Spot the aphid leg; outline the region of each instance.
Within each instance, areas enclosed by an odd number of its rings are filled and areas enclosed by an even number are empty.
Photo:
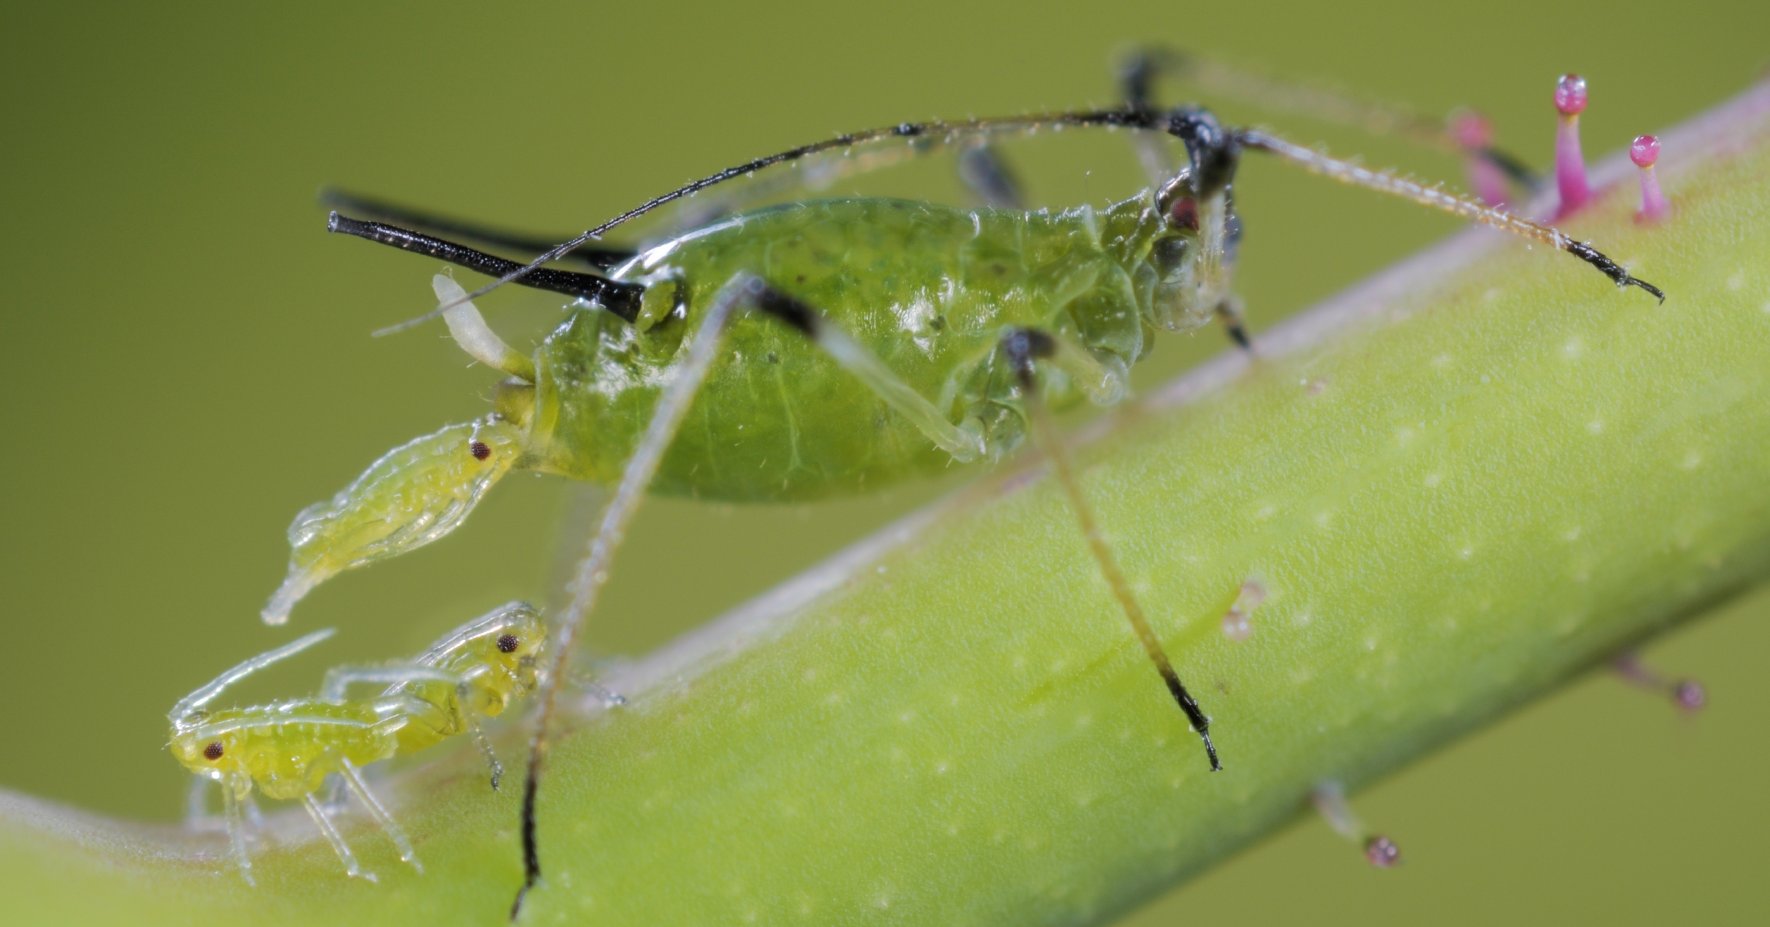
[[[792,326],[894,410],[905,417],[937,446],[960,462],[979,459],[986,451],[983,439],[976,433],[955,425],[931,402],[886,365],[878,356],[813,307],[764,284],[757,298],[774,315]],[[1106,387],[1103,377],[1096,377],[1094,381],[1080,384],[1092,394]],[[1115,402],[1118,396],[1096,396],[1101,403]]]
[[[392,203],[388,201],[335,189],[324,189],[319,196],[321,204],[331,208],[369,215],[377,221],[397,224],[440,235],[462,238],[492,247],[505,248],[524,253],[540,253],[566,237],[516,232],[490,226],[474,221],[445,216]],[[633,249],[600,244],[585,244],[574,249],[562,258],[579,261],[598,271],[606,271],[634,257],[636,253]]]
[[[996,147],[986,141],[964,148],[958,159],[958,169],[961,180],[983,205],[1002,209],[1025,210],[1026,203],[1021,184]]]
[[[1143,648],[1196,733],[1203,742],[1212,772],[1222,768],[1209,732],[1209,720],[1181,680],[1144,613],[1115,558],[1082,491],[1070,458],[1040,397],[1037,368],[1040,362],[1058,362],[1063,353],[1084,353],[1080,348],[1065,344],[1051,334],[1031,329],[1016,329],[1004,334],[999,348],[1016,376],[1021,400],[1036,444],[1051,460],[1054,475],[1065,494],[1100,571]]]
[[[253,834],[261,838],[269,836],[264,815],[253,793],[248,793],[242,798],[240,803],[243,809],[246,822],[252,830]]]
[[[1176,50],[1156,47],[1144,47],[1136,50],[1122,61],[1117,75],[1122,102],[1131,110],[1154,114],[1158,108],[1154,97],[1155,82],[1164,74],[1181,66],[1184,56]],[[1171,146],[1158,136],[1140,132],[1133,134],[1132,140],[1140,164],[1151,184],[1162,184],[1174,176],[1180,168]]]
[[[377,877],[373,873],[363,869],[329,817],[326,810],[310,792],[302,797],[303,805],[344,866],[347,875],[351,877],[360,877],[372,882],[377,881]]]
[[[211,780],[207,776],[193,776],[186,794],[185,809],[183,825],[187,831],[203,831],[211,829],[215,822],[213,816],[209,814],[206,797]]]
[[[1242,310],[1242,301],[1237,297],[1231,296],[1218,303],[1214,312],[1224,326],[1226,332],[1234,344],[1251,357],[1256,353],[1250,336],[1246,328]]]
[[[490,767],[490,786],[495,791],[500,790],[504,770],[501,762],[475,714],[463,711],[462,717],[469,734],[474,743]],[[464,691],[461,696],[464,704],[466,695]]]
[[[650,420],[626,465],[570,585],[571,600],[561,614],[558,631],[553,641],[554,656],[543,678],[524,789],[521,823],[525,878],[513,901],[509,917],[514,921],[528,892],[538,882],[541,873],[536,835],[536,805],[539,782],[550,743],[551,726],[562,681],[568,678],[569,662],[586,618],[591,614],[610,575],[613,558],[693,400],[717,356],[729,321],[741,309],[752,308],[797,325],[769,295],[771,291],[759,278],[740,274],[719,290],[694,334],[668,385],[656,403]]]
[[[350,790],[369,812],[371,816],[384,831],[399,851],[402,859],[422,873],[422,867],[409,840],[392,816],[372,793],[355,765],[346,759],[340,759],[340,775]]]
[[[1706,688],[1700,681],[1689,678],[1670,679],[1642,663],[1638,654],[1630,652],[1616,657],[1612,664],[1614,670],[1621,679],[1636,687],[1666,694],[1679,709],[1687,713],[1694,713],[1704,708],[1707,701]]]
[[[1311,802],[1329,825],[1336,833],[1361,847],[1368,863],[1377,869],[1391,868],[1401,861],[1399,848],[1388,836],[1369,832],[1350,807],[1341,784],[1329,781],[1318,786],[1311,792]]]
[[[245,881],[250,885],[255,885],[255,880],[252,874],[252,864],[246,849],[237,783],[230,781],[225,781],[220,784],[223,795],[224,813],[231,851]]]
[[[606,707],[616,707],[625,706],[628,702],[627,698],[622,694],[599,683],[587,676],[579,675],[573,681],[575,687],[581,689],[600,702]]]

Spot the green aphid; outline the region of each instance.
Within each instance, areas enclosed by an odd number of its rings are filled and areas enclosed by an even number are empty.
[[[245,879],[253,881],[241,814],[255,791],[277,800],[300,800],[352,876],[373,877],[360,866],[316,794],[335,773],[398,847],[403,860],[418,866],[412,845],[360,775],[363,766],[422,749],[458,734],[470,733],[492,765],[494,788],[502,770],[480,728],[479,719],[497,716],[537,686],[537,661],[546,641],[547,625],[533,608],[517,601],[458,628],[413,660],[387,665],[336,668],[328,672],[320,695],[245,707],[214,709],[209,704],[233,683],[328,638],[334,632],[324,629],[242,662],[180,701],[169,713],[171,754],[197,776],[194,809],[200,809],[201,788],[210,780],[220,784],[232,851]],[[375,685],[374,694],[352,696],[352,686]]]
[[[1241,229],[1231,190],[1243,152],[1260,152],[1337,181],[1392,195],[1568,252],[1621,285],[1660,293],[1584,242],[1481,201],[1331,157],[1261,131],[1224,127],[1205,109],[1153,107],[1141,75],[1127,78],[1129,104],[1118,108],[956,122],[905,123],[803,145],[723,170],[652,199],[521,265],[421,231],[333,214],[329,228],[463,266],[499,279],[472,295],[444,275],[433,281],[440,307],[408,325],[441,315],[466,353],[504,374],[487,416],[413,441],[388,454],[334,498],[303,511],[292,526],[289,574],[262,614],[280,624],[303,594],[338,572],[410,551],[452,532],[496,480],[518,468],[616,486],[555,634],[549,679],[559,680],[640,498],[653,491],[724,501],[769,502],[861,493],[957,463],[1001,458],[1031,435],[1048,455],[1107,586],[1204,748],[1212,769],[1221,769],[1206,715],[1182,683],[1105,544],[1047,414],[1083,400],[1115,404],[1157,332],[1187,331],[1221,317],[1238,344],[1249,347],[1229,281]],[[968,207],[886,198],[823,199],[737,212],[632,252],[599,246],[602,235],[636,217],[720,183],[826,151],[873,153],[895,143],[904,154],[980,146],[994,136],[1060,128],[1117,128],[1183,146],[1185,166],[1167,167],[1174,154],[1155,152],[1150,186],[1106,205],[1034,210],[1019,208],[1002,171],[981,171],[990,206]],[[529,355],[516,350],[492,332],[470,299],[507,281],[573,296],[561,322]],[[557,688],[541,696],[523,817],[526,891],[539,877],[533,802]],[[498,245],[526,247],[510,236],[347,198],[382,217]],[[565,257],[589,263],[590,273],[541,266]]]

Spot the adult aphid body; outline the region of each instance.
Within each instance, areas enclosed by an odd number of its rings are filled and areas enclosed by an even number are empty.
[[[1013,397],[1019,387],[996,351],[1004,331],[1026,327],[1054,333],[1062,347],[1043,381],[1046,402],[1066,406],[1085,396],[1106,404],[1121,398],[1128,368],[1146,351],[1153,331],[1197,328],[1227,304],[1227,182],[1200,198],[1183,179],[1168,190],[1149,190],[1102,209],[1084,206],[1060,211],[972,208],[894,199],[845,199],[787,205],[740,214],[657,245],[608,269],[605,276],[553,272],[541,279],[596,301],[579,303],[530,356],[519,355],[491,334],[469,302],[451,310],[450,325],[469,352],[511,376],[500,385],[492,417],[451,427],[394,450],[338,496],[302,512],[289,532],[294,549],[289,578],[264,614],[276,623],[311,586],[337,572],[417,547],[451,531],[496,480],[515,467],[603,483],[617,480],[682,357],[695,321],[738,278],[749,279],[829,320],[812,340],[792,325],[736,324],[726,337],[728,363],[716,364],[660,468],[652,490],[726,501],[783,501],[859,492],[963,461],[997,457],[1018,446],[1025,428]],[[435,241],[384,225],[333,216],[333,229],[430,252]],[[437,281],[444,303],[465,297],[450,281]],[[445,250],[439,255],[488,270],[502,269]]]

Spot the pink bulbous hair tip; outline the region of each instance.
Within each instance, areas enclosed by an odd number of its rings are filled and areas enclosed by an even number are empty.
[[[1660,154],[1660,142],[1656,135],[1638,135],[1633,141],[1629,150],[1630,159],[1640,169],[1639,174],[1642,203],[1636,217],[1642,221],[1652,222],[1664,219],[1670,212],[1669,204],[1660,188],[1654,168]]]
[[[1588,104],[1587,86],[1584,77],[1569,72],[1558,79],[1554,96],[1555,107],[1560,115],[1556,138],[1555,155],[1555,172],[1560,202],[1557,217],[1565,216],[1583,207],[1590,198],[1590,189],[1580,143],[1578,117]]]
[[[1483,153],[1492,145],[1493,131],[1491,122],[1483,115],[1472,110],[1462,110],[1451,119],[1450,131],[1455,143],[1464,151],[1470,187],[1477,197],[1489,206],[1502,207],[1508,204],[1509,194],[1505,174]]]

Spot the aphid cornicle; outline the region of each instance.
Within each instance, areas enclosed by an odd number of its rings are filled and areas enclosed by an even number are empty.
[[[233,683],[330,637],[326,629],[242,662],[180,701],[170,712],[170,749],[176,759],[198,777],[196,786],[212,781],[220,785],[232,851],[244,877],[252,882],[251,863],[245,847],[241,810],[255,791],[276,800],[300,800],[351,875],[368,877],[334,825],[325,806],[316,796],[328,778],[336,773],[398,847],[403,860],[418,865],[412,845],[360,776],[360,767],[424,748],[461,733],[470,733],[492,766],[494,788],[501,769],[479,726],[479,718],[496,716],[536,687],[536,662],[547,639],[545,622],[531,606],[514,601],[459,627],[412,661],[384,665],[338,668],[328,672],[320,695],[245,707],[214,709],[208,705]],[[349,689],[362,684],[379,687],[373,695],[352,697]]]
[[[1201,107],[1158,109],[1133,78],[1124,107],[960,122],[909,123],[831,138],[738,165],[660,196],[522,265],[399,225],[332,215],[331,229],[448,261],[501,279],[575,296],[563,320],[530,356],[516,351],[490,330],[464,290],[445,276],[434,280],[441,314],[466,352],[504,374],[490,415],[415,440],[387,454],[335,498],[303,511],[289,531],[293,549],[288,577],[263,613],[276,624],[311,587],[338,572],[411,550],[453,531],[491,485],[514,468],[618,485],[561,621],[551,673],[558,678],[640,495],[656,490],[738,502],[801,499],[868,489],[959,461],[998,458],[1032,435],[1050,457],[1108,586],[1217,769],[1207,718],[1180,681],[1119,571],[1049,425],[1047,410],[1081,401],[1117,402],[1156,332],[1194,329],[1221,315],[1239,335],[1229,277],[1240,229],[1230,193],[1242,153],[1260,152],[1335,180],[1393,195],[1569,252],[1617,283],[1662,295],[1585,242],[1480,201],[1334,158],[1261,131],[1226,127]],[[1187,163],[1117,203],[1061,209],[971,208],[897,199],[857,198],[801,202],[738,213],[634,252],[608,249],[585,255],[594,273],[543,268],[638,215],[716,184],[817,153],[907,142],[923,150],[1049,127],[1108,127],[1179,141]],[[524,820],[529,885],[538,875],[533,836],[535,784],[553,702],[548,690],[532,750]]]

